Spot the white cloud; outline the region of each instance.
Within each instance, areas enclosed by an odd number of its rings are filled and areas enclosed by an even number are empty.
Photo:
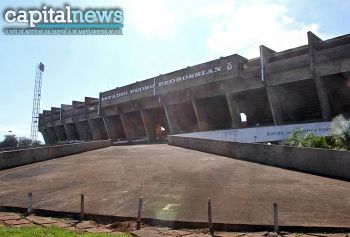
[[[288,14],[288,10],[285,5],[278,3],[271,3],[251,1],[244,1],[244,2],[229,0],[216,1],[210,0],[205,2],[196,0],[185,1],[151,0],[149,1],[125,1],[124,6],[126,24],[137,30],[144,37],[151,37],[164,40],[175,39],[179,37],[183,37],[181,33],[182,28],[191,26],[191,20],[200,20],[203,24],[198,29],[194,29],[194,31],[202,32],[209,31],[208,35],[205,42],[214,57],[238,53],[248,58],[259,57],[258,45],[264,45],[274,50],[279,51],[299,46],[307,43],[307,37],[306,32],[311,31],[323,38],[327,38],[331,36],[319,34],[319,25],[316,23],[307,24],[296,19]],[[206,28],[200,28],[206,25]]]
[[[307,43],[306,31],[313,31],[314,33],[323,37],[318,31],[319,26],[315,23],[311,24],[306,24],[288,16],[287,8],[283,5],[279,4],[264,4],[255,3],[244,5],[235,10],[231,8],[231,12],[227,13],[229,17],[222,15],[218,18],[213,26],[207,39],[207,44],[211,51],[223,55],[238,53],[245,57],[250,58],[259,56],[258,45],[264,45],[271,48],[276,51],[280,51],[302,45]]]
[[[234,10],[235,2],[232,0],[224,0],[222,1],[216,1],[210,2],[207,4],[198,8],[199,9],[194,12],[195,15],[200,16],[211,17],[218,16],[222,17],[223,14],[228,14],[232,13],[233,8]]]
[[[159,38],[166,39],[172,36],[178,26],[178,18],[175,11],[172,11],[172,7],[171,2],[164,0],[150,0],[148,1],[126,1],[124,7],[125,23],[126,25],[131,24],[139,32],[145,36],[150,36]]]

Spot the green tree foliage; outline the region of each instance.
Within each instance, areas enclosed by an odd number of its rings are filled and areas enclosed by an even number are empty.
[[[0,148],[20,147],[28,147],[41,145],[41,142],[39,141],[34,141],[28,138],[24,137],[18,137],[14,135],[5,135],[3,141],[0,142]]]
[[[31,139],[24,137],[19,137],[18,140],[18,146],[21,147],[28,147],[32,145],[33,141]]]
[[[38,146],[43,144],[39,141],[33,141],[32,144],[32,146]]]
[[[289,138],[282,142],[285,145],[303,147],[308,147],[328,149],[350,150],[350,122],[345,122],[347,123],[342,123],[337,125],[333,125],[332,132],[331,136],[322,136],[324,137],[317,136],[311,133],[309,133],[303,136],[302,131],[298,130],[294,131]]]
[[[0,146],[1,148],[10,147],[17,147],[18,145],[18,138],[14,135],[5,135],[4,138],[4,140],[0,142]]]

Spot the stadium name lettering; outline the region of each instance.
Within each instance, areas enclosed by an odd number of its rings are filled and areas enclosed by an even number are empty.
[[[208,75],[220,72],[224,69],[221,65],[216,67],[205,70],[200,71],[182,76],[163,81],[158,82],[157,83],[155,78],[154,82],[148,85],[128,90],[123,91],[123,92],[114,93],[114,94],[102,97],[101,100],[102,102],[114,99],[128,95],[130,95],[141,92],[160,87],[167,86],[180,82],[199,78]],[[232,64],[233,63],[229,62],[226,65],[226,70],[230,71],[231,69],[232,71]]]

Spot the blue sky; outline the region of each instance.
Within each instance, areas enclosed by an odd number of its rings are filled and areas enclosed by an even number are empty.
[[[68,3],[73,7],[83,8],[88,7],[122,7],[124,11],[124,35],[120,36],[7,36],[0,32],[0,103],[1,107],[0,118],[0,139],[11,130],[18,136],[30,136],[31,115],[35,70],[35,65],[41,61],[47,66],[43,80],[41,110],[64,104],[70,104],[72,100],[84,100],[84,96],[97,97],[99,92],[149,78],[157,75],[231,54],[238,53],[248,58],[258,57],[258,46],[263,44],[277,51],[299,46],[307,43],[306,32],[310,30],[324,39],[350,33],[350,0],[277,0],[273,1],[225,0],[178,0],[170,1],[164,0],[134,1],[130,0],[100,1],[23,1],[0,2],[1,13],[5,8],[40,8],[42,3],[54,7],[62,7],[64,3]],[[5,25],[1,14],[1,28]]]

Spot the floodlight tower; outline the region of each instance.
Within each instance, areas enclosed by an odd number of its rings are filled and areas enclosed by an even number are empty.
[[[40,102],[41,96],[42,76],[45,68],[44,64],[40,62],[36,67],[35,83],[34,90],[33,105],[32,114],[31,133],[31,137],[32,141],[37,141],[38,139],[38,124],[39,120]]]

